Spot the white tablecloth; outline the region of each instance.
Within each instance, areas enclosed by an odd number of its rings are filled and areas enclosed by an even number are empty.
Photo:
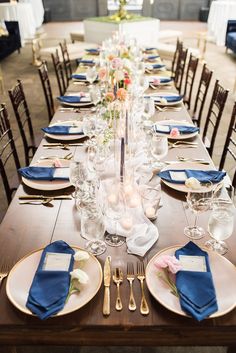
[[[224,46],[225,44],[225,39],[226,33],[227,23],[229,19],[236,19],[236,1],[219,0],[217,1],[213,1],[211,4],[208,20],[208,32],[209,36],[214,38],[215,43],[220,46]]]
[[[0,3],[0,20],[13,21],[18,21],[19,25],[20,34],[21,38],[21,43],[23,47],[26,39],[33,38],[35,34],[36,30],[36,24],[34,18],[32,6],[31,4],[23,3],[11,4],[13,3]]]
[[[42,25],[44,18],[44,8],[42,0],[19,0],[19,3],[30,3],[32,5],[36,27],[38,28]]]

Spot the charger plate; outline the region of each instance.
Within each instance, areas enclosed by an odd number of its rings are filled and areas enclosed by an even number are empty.
[[[236,305],[236,267],[228,260],[215,252],[203,249],[208,252],[210,265],[217,297],[218,311],[210,316],[210,319],[224,315],[234,309]],[[188,316],[180,307],[179,299],[175,295],[171,294],[170,289],[157,275],[158,269],[154,266],[154,262],[163,255],[174,255],[176,250],[182,247],[184,245],[179,245],[166,248],[154,255],[147,265],[146,270],[146,281],[148,289],[154,298],[167,309],[177,314],[184,316]]]
[[[33,180],[22,177],[22,182],[26,185],[34,189],[39,190],[47,191],[58,190],[66,188],[71,186],[71,182],[68,180],[55,180],[51,181],[43,180]],[[32,166],[43,167],[52,167],[55,160],[40,160],[35,164]],[[60,161],[63,167],[68,167],[69,169],[70,161],[62,159],[60,159]]]
[[[9,299],[14,306],[25,314],[34,315],[26,306],[29,290],[40,260],[42,254],[43,248],[41,248],[23,257],[19,262],[17,262],[8,275],[6,286],[6,292]],[[102,269],[100,264],[96,257],[89,253],[89,259],[84,262],[83,269],[88,275],[90,280],[88,284],[84,285],[80,284],[80,292],[78,293],[72,294],[62,310],[54,316],[61,316],[72,312],[81,308],[89,302],[97,294],[102,282]],[[78,247],[73,247],[74,251],[80,250],[87,251]]]
[[[45,133],[45,136],[49,137],[49,138],[57,140],[68,141],[77,139],[81,139],[85,137],[85,135],[83,134],[73,134],[59,135],[47,133]],[[59,126],[63,125],[64,126],[70,126],[81,127],[81,131],[82,129],[82,122],[76,122],[76,126],[75,123],[75,121],[66,121],[62,122],[58,122],[53,124],[50,124],[50,127],[59,125]]]

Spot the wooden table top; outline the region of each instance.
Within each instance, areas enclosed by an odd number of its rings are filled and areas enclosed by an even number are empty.
[[[52,318],[42,321],[35,317],[24,314],[15,308],[7,298],[5,288],[5,280],[0,290],[0,345],[44,344],[57,345],[120,345],[149,346],[174,345],[179,346],[189,345],[234,345],[236,341],[236,309],[219,318],[203,320],[200,324],[191,318],[180,316],[166,309],[153,298],[145,286],[146,297],[150,308],[150,315],[142,316],[138,309],[134,312],[128,311],[129,285],[125,278],[121,287],[123,303],[123,310],[119,313],[115,309],[116,286],[111,283],[111,315],[105,318],[102,313],[102,306],[104,289],[102,285],[98,293],[89,303],[79,310],[65,316]],[[9,260],[17,261],[27,254],[56,240],[63,239],[71,245],[84,246],[85,240],[80,237],[80,222],[78,212],[74,205],[74,200],[59,200],[53,201],[54,207],[19,205],[17,196],[37,193],[28,187],[20,185],[0,227],[0,256]],[[163,207],[159,211],[156,223],[159,231],[160,238],[144,258],[145,263],[160,250],[172,245],[184,245],[190,240],[183,235],[183,230],[187,223],[185,195],[161,184],[162,190]],[[103,267],[106,256],[111,255],[112,259],[112,267],[120,266],[126,274],[127,261],[135,263],[139,260],[137,256],[127,254],[125,244],[117,248],[108,247],[106,252],[98,258]],[[196,136],[193,140],[198,142],[198,147],[193,149],[170,149],[166,160],[175,160],[180,153],[186,157],[200,157],[211,161],[200,137]],[[154,120],[173,119],[191,120],[184,106],[180,112],[157,112]],[[40,156],[56,154],[63,156],[68,151],[58,150],[47,150],[42,147],[44,139],[38,149],[32,163],[38,160]],[[226,256],[231,262],[236,263],[236,242],[234,234],[226,241],[229,245],[229,251]],[[66,112],[62,113],[58,109],[52,122],[59,120],[69,120],[80,117],[81,113]],[[140,303],[140,285],[137,278],[134,282],[134,291],[138,308]],[[199,216],[199,223],[206,229],[209,216],[209,211]],[[76,154],[84,153],[83,147],[72,147],[71,151]],[[196,243],[203,246],[207,236]],[[77,90],[79,86],[71,85],[70,89]],[[72,192],[71,188],[63,192]]]

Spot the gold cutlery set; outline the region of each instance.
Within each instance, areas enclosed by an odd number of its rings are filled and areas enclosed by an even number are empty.
[[[120,312],[123,308],[121,292],[120,287],[124,280],[124,276],[121,268],[117,267],[114,270],[112,275],[111,264],[111,258],[112,257],[108,256],[105,261],[104,268],[104,288],[103,315],[107,316],[110,315],[110,291],[111,279],[112,279],[117,288],[117,294],[116,296],[115,309]],[[136,311],[136,302],[134,296],[133,287],[133,283],[136,277],[140,282],[141,292],[141,296],[140,313],[143,315],[149,315],[149,308],[146,300],[144,291],[145,271],[143,262],[137,262],[137,275],[135,275],[134,267],[134,263],[127,263],[127,273],[126,278],[129,283],[130,289],[130,293],[128,307],[130,311]]]

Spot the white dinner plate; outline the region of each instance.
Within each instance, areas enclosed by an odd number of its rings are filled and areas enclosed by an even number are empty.
[[[160,92],[156,93],[153,93],[149,94],[149,96],[154,98],[154,100],[156,95],[156,97],[161,96],[163,97],[168,96],[179,96],[179,94],[171,92]],[[156,104],[160,106],[170,106],[175,105],[173,106],[181,104],[183,101],[183,99],[181,99],[177,102],[171,102],[163,103],[155,101],[155,105]]]
[[[156,124],[163,125],[179,125],[190,126],[195,127],[195,125],[185,121],[168,120],[164,120],[162,121],[156,121],[155,125]],[[198,131],[196,131],[196,132],[188,134],[180,134],[179,136],[175,137],[171,137],[170,134],[165,134],[160,132],[156,132],[157,135],[164,135],[168,137],[170,139],[175,140],[179,140],[188,139],[193,137],[197,135],[198,133]]]
[[[18,309],[26,314],[34,315],[26,306],[26,304],[30,288],[42,254],[43,248],[42,248],[27,255],[17,262],[10,272],[7,279],[6,290],[7,295],[12,304]],[[89,281],[87,285],[80,284],[80,292],[71,295],[62,310],[54,316],[61,316],[72,312],[79,309],[88,303],[97,293],[102,283],[102,271],[100,263],[93,255],[89,253],[89,259],[84,262],[83,269],[87,274],[89,278]],[[86,251],[77,247],[73,247],[74,251],[81,250]]]
[[[208,165],[186,162],[179,163],[177,162],[176,164],[172,164],[166,167],[165,167],[160,171],[173,170],[180,170],[187,169],[198,170],[202,170],[206,171],[208,170],[212,170],[212,168]],[[216,188],[216,186],[222,182],[214,184],[210,186],[204,186],[202,185],[199,189],[193,190],[192,189],[187,187],[183,184],[171,183],[161,179],[163,183],[170,187],[171,188],[178,191],[188,193],[189,191],[202,192],[206,192]]]
[[[45,133],[45,137],[46,136],[52,139],[59,140],[68,141],[77,139],[81,139],[85,137],[85,136],[83,133],[82,135],[78,134],[64,135],[60,135]],[[61,125],[66,126],[73,126],[81,128],[82,131],[82,122],[69,121],[65,121],[63,122],[58,122],[50,125],[50,127],[53,126]]]
[[[68,187],[71,186],[71,182],[68,180],[55,180],[51,181],[43,180],[33,180],[22,177],[22,182],[26,185],[32,188],[37,190],[50,191],[63,189]],[[52,167],[55,160],[54,161],[46,160],[40,160],[35,164],[31,166],[44,167]],[[70,161],[62,159],[60,161],[63,167],[68,167],[69,169]]]
[[[89,106],[93,104],[94,103],[90,100],[91,101],[84,101],[83,103],[83,101],[76,103],[71,103],[59,101],[61,105],[72,106],[78,107]],[[79,93],[68,93],[67,96],[79,96]],[[87,97],[88,96],[84,97],[87,98]]]
[[[213,251],[210,251],[203,249],[208,252],[209,257],[209,261],[214,283],[218,306],[218,311],[210,316],[210,318],[218,317],[224,315],[234,309],[236,305],[236,269],[234,265],[224,257]],[[161,251],[152,258],[147,265],[146,270],[146,281],[149,291],[158,302],[171,311],[182,316],[188,316],[180,307],[179,299],[175,295],[171,294],[170,289],[157,275],[158,269],[154,266],[154,262],[161,256],[166,255],[174,255],[176,250],[183,246],[172,246]]]

